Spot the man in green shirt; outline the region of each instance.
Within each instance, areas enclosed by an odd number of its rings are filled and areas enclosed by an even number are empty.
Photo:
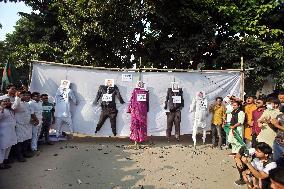
[[[42,94],[41,96],[43,111],[43,115],[42,122],[43,120],[42,127],[41,136],[43,136],[44,134],[45,140],[45,144],[52,145],[49,140],[49,131],[52,123],[53,125],[54,123],[54,105],[48,101],[48,95],[46,94]]]

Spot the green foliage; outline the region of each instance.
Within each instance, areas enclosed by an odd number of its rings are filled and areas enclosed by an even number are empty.
[[[256,90],[261,84],[266,76],[272,74],[276,81],[283,82],[284,56],[284,2],[272,0],[241,0],[237,1],[227,0],[161,0],[157,1],[149,0],[138,1],[132,0],[82,0],[76,1],[68,0],[62,1],[56,0],[52,1],[46,0],[23,0],[27,5],[31,6],[36,13],[27,14],[21,13],[22,17],[17,24],[15,32],[8,34],[6,40],[0,43],[0,59],[2,63],[8,58],[20,66],[26,66],[31,59],[36,59],[74,64],[99,66],[129,68],[142,57],[142,66],[160,68],[164,67],[186,69],[191,68],[196,69],[200,63],[204,65],[203,69],[217,69],[240,68],[240,57],[244,56],[245,68],[255,68],[246,74],[248,83],[257,83],[256,88],[250,87],[246,90]],[[19,2],[16,0],[10,0],[10,2]]]

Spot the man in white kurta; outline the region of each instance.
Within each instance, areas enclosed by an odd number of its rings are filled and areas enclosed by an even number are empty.
[[[206,116],[208,113],[208,101],[205,95],[205,92],[201,92],[201,91],[197,93],[195,99],[194,97],[190,106],[190,112],[194,112],[194,121],[192,137],[194,144],[195,147],[196,145],[196,136],[198,128],[202,128],[203,132],[203,138],[202,136],[203,142],[204,143],[205,143],[206,135],[206,129],[205,131],[206,125]]]
[[[74,104],[77,104],[77,101],[75,96],[72,90],[69,88],[62,86],[60,86],[57,91],[56,93],[55,100],[55,115],[54,113],[55,119],[56,129],[56,133],[57,139],[62,133],[62,131],[73,133],[73,129],[71,115],[70,100],[73,101]]]
[[[32,126],[32,136],[31,147],[32,151],[37,151],[38,149],[38,144],[37,146],[38,141],[42,126],[42,116],[43,110],[42,103],[40,100],[40,95],[38,92],[34,92],[33,94],[32,92],[32,99],[29,103],[31,108],[31,115],[32,113],[34,117],[35,116],[38,121],[38,124]]]
[[[22,91],[19,96],[16,96],[15,101],[12,105],[12,109],[15,111],[16,125],[16,132],[17,138],[16,153],[17,159],[22,162],[26,160],[22,157],[24,156],[28,157],[29,156],[27,152],[28,144],[28,140],[32,138],[32,133],[31,114],[31,110],[30,105],[28,102],[30,98],[30,94],[26,91]]]
[[[261,116],[258,121],[260,128],[261,126],[261,131],[257,137],[257,141],[259,142],[263,142],[267,143],[270,147],[273,147],[273,145],[275,138],[277,134],[275,130],[272,128],[274,128],[272,124],[271,125],[271,120],[276,118],[277,116],[281,114],[280,110],[279,109],[279,103],[280,103],[278,99],[273,97],[271,97],[267,99],[266,105],[267,109],[265,110]]]
[[[0,169],[6,169],[11,167],[7,164],[3,164],[3,161],[8,159],[11,147],[17,143],[17,138],[15,130],[16,122],[14,112],[11,108],[11,104],[10,99],[6,96],[1,96],[0,99],[1,106],[0,107]]]

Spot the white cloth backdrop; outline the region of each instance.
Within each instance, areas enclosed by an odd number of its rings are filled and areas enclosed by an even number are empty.
[[[56,91],[60,84],[60,80],[67,79],[71,81],[71,88],[74,92],[78,102],[77,106],[71,103],[72,116],[74,127],[74,131],[83,134],[94,134],[96,125],[100,115],[101,110],[100,105],[91,105],[96,96],[99,85],[104,84],[105,79],[114,79],[115,83],[118,87],[126,103],[130,98],[133,87],[134,88],[139,77],[139,73],[127,72],[133,75],[133,82],[122,81],[122,74],[126,74],[126,72],[113,71],[84,68],[68,67],[51,64],[41,63],[34,63],[30,88],[32,92],[36,91],[41,93],[45,93],[54,97]],[[234,71],[197,71],[195,72],[142,72],[142,80],[147,83],[147,87],[150,93],[150,109],[148,113],[148,135],[159,136],[165,136],[166,126],[166,117],[165,110],[163,109],[167,91],[173,81],[179,82],[180,87],[183,88],[184,94],[185,106],[182,111],[181,134],[192,134],[193,114],[189,112],[189,107],[193,97],[201,90],[206,92],[209,102],[212,103],[217,96],[223,96],[232,95],[239,96],[240,92],[240,72]],[[117,100],[117,108],[119,112],[117,118],[117,131],[119,136],[129,136],[130,130],[130,114],[126,113],[128,103],[121,105]],[[104,136],[112,135],[109,119],[108,118],[98,134]],[[211,114],[208,117],[208,128],[210,128]]]

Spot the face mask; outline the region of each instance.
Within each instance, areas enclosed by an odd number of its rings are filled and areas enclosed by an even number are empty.
[[[272,110],[273,108],[272,104],[268,104],[266,105],[267,109],[268,109]]]

